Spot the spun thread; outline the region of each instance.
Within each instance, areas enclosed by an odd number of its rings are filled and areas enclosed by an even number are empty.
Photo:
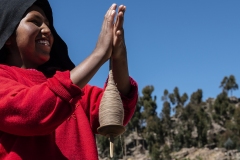
[[[122,101],[115,83],[113,77],[112,70],[109,71],[109,76],[108,83],[102,97],[99,109],[99,118],[100,126],[113,125],[122,125],[123,123],[124,112],[123,107]]]

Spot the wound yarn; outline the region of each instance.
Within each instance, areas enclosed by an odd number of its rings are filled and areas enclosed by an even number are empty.
[[[99,110],[99,116],[100,126],[111,125],[121,125],[123,124],[124,112],[122,101],[118,90],[113,78],[113,74],[111,69],[109,72],[109,75],[108,82],[102,97]]]

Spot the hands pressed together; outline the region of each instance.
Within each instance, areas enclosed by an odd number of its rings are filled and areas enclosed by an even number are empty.
[[[120,56],[122,54],[120,53],[126,52],[126,49],[124,35],[123,23],[124,21],[124,15],[126,8],[126,6],[122,5],[120,5],[118,9],[118,12],[116,21],[114,25],[113,34],[113,53],[112,57],[115,58],[116,56],[116,58]]]
[[[95,50],[102,51],[106,54],[106,59],[107,61],[110,57],[114,58],[118,58],[120,56],[121,52],[126,52],[125,44],[124,39],[123,23],[124,19],[124,13],[126,9],[126,6],[122,5],[121,4],[118,8],[118,13],[116,13],[117,7],[117,5],[116,4],[112,4],[112,5],[108,10],[105,15],[104,20],[102,25],[102,29],[100,33],[99,37]],[[114,19],[116,15],[116,20],[114,23]]]
[[[77,84],[81,88],[87,84],[97,71],[107,60],[111,58],[111,64],[113,72],[114,79],[118,89],[122,94],[127,95],[130,90],[130,86],[128,68],[127,59],[127,55],[124,37],[123,22],[124,24],[124,14],[126,10],[126,6],[121,5],[117,8],[117,4],[112,4],[105,14],[100,34],[95,48],[91,54],[81,63],[71,71],[71,78],[73,83]],[[116,22],[114,20],[116,15]]]

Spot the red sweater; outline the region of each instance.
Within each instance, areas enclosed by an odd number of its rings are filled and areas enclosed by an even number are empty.
[[[36,70],[16,68],[4,65],[0,65],[0,153],[0,160],[64,160],[68,159],[73,160],[86,160],[90,159],[94,160],[98,159],[98,156],[94,134],[98,132],[95,130],[99,127],[98,116],[99,104],[104,90],[94,86],[86,85],[82,90],[71,82],[69,71],[62,72],[58,72],[51,78],[47,78],[40,72]],[[130,78],[132,88],[132,92],[128,98],[122,96],[123,103],[125,112],[124,125],[129,121],[133,114],[137,100],[137,85],[135,81]]]

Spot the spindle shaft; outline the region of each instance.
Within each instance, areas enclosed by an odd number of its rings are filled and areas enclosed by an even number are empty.
[[[109,141],[110,139],[110,157],[113,158],[114,148],[114,137],[110,136]]]

